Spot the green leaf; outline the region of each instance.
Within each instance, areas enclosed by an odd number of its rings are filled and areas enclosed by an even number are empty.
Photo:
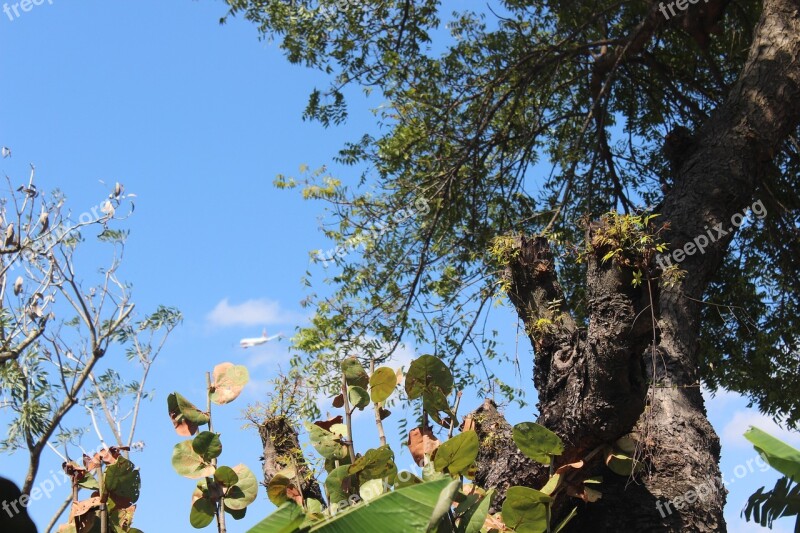
[[[205,431],[197,434],[192,441],[192,448],[195,453],[202,457],[205,462],[210,463],[212,459],[218,457],[222,451],[222,445],[218,434],[209,431]]]
[[[351,506],[338,512],[332,519],[311,526],[310,531],[324,533],[351,533],[362,532],[399,533],[424,532],[430,521],[442,490],[453,482],[451,477],[442,480],[410,486],[384,494],[366,505]],[[257,533],[267,533],[266,529]]]
[[[226,466],[221,466],[216,469],[214,476],[214,480],[218,483],[227,487],[235,485],[238,481],[238,476],[235,471],[231,468]]]
[[[248,533],[293,533],[299,531],[299,527],[305,520],[305,515],[301,507],[292,501],[284,504],[277,510],[248,531]]]
[[[348,452],[347,447],[338,442],[340,437],[329,431],[309,422],[305,422],[304,425],[309,434],[309,438],[316,451],[326,459],[341,459],[348,456]]]
[[[434,466],[437,471],[453,474],[461,474],[467,471],[474,462],[477,457],[479,449],[479,439],[475,430],[468,430],[448,440],[440,445],[436,452],[434,460]]]
[[[181,416],[193,424],[198,425],[203,425],[209,423],[209,415],[198,408],[179,393],[175,392],[167,396],[168,409],[170,413],[175,413]]]
[[[256,499],[258,491],[258,482],[255,476],[249,468],[242,463],[232,468],[238,478],[237,483],[226,490],[225,495],[225,505],[233,510],[242,510],[252,503]]]
[[[370,405],[370,397],[368,392],[363,388],[356,386],[348,386],[348,399],[352,408],[357,408],[361,410]]]
[[[394,457],[393,451],[387,446],[382,446],[376,449],[370,449],[361,457],[357,459],[353,464],[349,466],[349,473],[352,475],[358,475],[360,480],[364,481],[372,479],[380,479],[388,476],[394,471],[396,474],[396,467],[393,461]]]
[[[287,495],[287,490],[292,484],[292,480],[280,474],[276,474],[269,482],[267,489],[268,498],[274,505],[279,506],[290,499]]]
[[[173,448],[172,465],[176,472],[180,475],[193,479],[204,477],[212,476],[215,469],[211,464],[203,460],[203,458],[194,451],[192,447],[192,441],[187,440],[179,443]]]
[[[236,520],[240,520],[245,518],[247,512],[247,508],[239,510],[234,510],[230,509],[226,504],[224,510]]]
[[[454,479],[450,484],[444,487],[440,493],[432,514],[427,528],[429,531],[437,525],[444,515],[448,513],[452,507],[454,496],[459,489],[461,484],[460,480]]]
[[[796,480],[800,480],[800,451],[793,447],[755,427],[752,426],[745,432],[744,437],[753,444],[757,452],[762,455],[770,466],[785,476]]]
[[[445,396],[449,395],[452,390],[453,384],[453,378],[450,371],[439,358],[431,355],[423,355],[412,362],[406,376],[405,387],[409,399],[412,400],[422,396],[425,391],[437,387],[442,391]]]
[[[385,491],[385,481],[379,478],[377,479],[370,479],[359,486],[359,496],[366,502],[370,502],[381,496]]]
[[[349,465],[343,465],[333,469],[328,475],[325,481],[325,488],[328,498],[332,505],[338,504],[341,501],[347,499],[350,493],[350,480]],[[347,487],[343,486],[345,482],[349,483]]]
[[[388,367],[382,367],[375,370],[370,379],[370,393],[372,402],[377,403],[383,402],[390,397],[397,385],[397,375],[395,371]]]
[[[348,357],[342,361],[341,366],[347,385],[360,387],[363,389],[367,389],[369,385],[369,377],[358,359],[354,357]]]
[[[234,365],[226,361],[214,367],[213,376],[212,392],[210,396],[212,402],[219,405],[223,405],[231,402],[239,396],[249,380],[249,373],[246,367],[242,365]]]
[[[518,533],[542,533],[547,530],[547,503],[552,501],[548,495],[531,488],[515,486],[508,489],[502,508],[502,518],[504,523]]]
[[[454,416],[443,391],[437,386],[432,386],[423,392],[423,406],[426,411],[437,423],[441,424],[442,422],[439,412],[444,412],[451,416]]]
[[[490,489],[478,504],[467,510],[462,518],[458,529],[458,533],[480,533],[484,523],[489,513],[489,509],[491,505],[491,501],[495,493],[495,489]]]
[[[642,470],[644,466],[640,461],[637,461],[633,458],[619,453],[615,454],[611,453],[606,459],[607,466],[615,473],[622,476],[629,476],[635,472],[638,472]]]
[[[106,488],[112,495],[134,504],[138,500],[140,493],[141,481],[139,472],[131,462],[123,456],[119,456],[114,464],[108,466],[105,475],[105,482]]]
[[[514,426],[512,436],[515,443],[524,455],[529,458],[545,465],[550,465],[550,455],[561,455],[565,449],[562,440],[553,432],[540,424],[532,422],[524,422]]]
[[[191,507],[189,521],[191,526],[197,529],[201,529],[206,527],[214,521],[215,506],[213,502],[205,498],[201,498],[194,502]]]
[[[81,479],[78,484],[80,487],[85,488],[91,490],[99,490],[99,485],[96,479],[91,472],[87,471]]]

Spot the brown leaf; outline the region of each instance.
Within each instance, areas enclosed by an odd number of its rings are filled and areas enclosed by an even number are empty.
[[[118,518],[118,525],[126,532],[131,526],[133,520],[133,516],[137,505],[130,505],[123,507],[117,506],[115,510],[117,514]]]
[[[416,464],[422,466],[424,462],[425,455],[430,455],[440,446],[440,441],[434,435],[431,428],[426,428],[424,431],[420,428],[413,428],[409,434],[408,441],[408,447]]]
[[[344,399],[342,394],[338,394],[337,396],[333,398],[333,407],[336,408],[342,408],[344,405]]]
[[[169,411],[169,415],[177,434],[186,437],[194,435],[198,429],[197,425],[189,421],[181,414],[179,410],[174,411]]]
[[[568,471],[573,469],[578,470],[582,468],[584,464],[583,460],[579,460],[579,461],[572,463],[565,464],[556,469],[555,474],[563,474]]]
[[[582,485],[568,484],[566,491],[568,495],[578,498],[588,503],[596,502],[598,500],[602,497],[602,493],[594,489]]]
[[[101,457],[99,453],[96,453],[91,457],[83,453],[83,463],[86,469],[90,471],[97,469],[100,465],[102,461]]]
[[[497,513],[493,515],[487,515],[483,527],[490,530],[495,529],[499,531],[507,531],[506,526],[502,520],[500,513]]]
[[[298,505],[303,506],[303,497],[300,491],[293,485],[289,485],[286,490],[286,496],[292,500],[294,500]]]
[[[379,415],[381,420],[385,420],[387,418],[391,415],[391,411],[380,406],[379,411]]]
[[[62,463],[62,468],[67,475],[72,479],[73,483],[76,483],[82,479],[85,475],[87,471],[86,469],[80,466],[75,463],[69,462],[71,463]]]
[[[92,497],[85,500],[77,501],[73,501],[70,513],[71,522],[73,518],[82,516],[101,505],[101,499],[98,497]]]
[[[125,446],[123,447],[111,446],[110,448],[99,451],[99,456],[105,464],[110,465],[115,464],[122,451],[129,451],[130,447]]]
[[[313,423],[325,430],[329,432],[332,425],[343,423],[343,417],[340,415],[329,419],[329,420],[325,421],[317,421]]]

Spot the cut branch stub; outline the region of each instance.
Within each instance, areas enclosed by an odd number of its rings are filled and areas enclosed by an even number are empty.
[[[278,416],[265,419],[258,427],[264,449],[263,460],[264,486],[268,486],[273,477],[285,469],[290,467],[294,469],[304,499],[312,498],[324,502],[321,489],[308,467],[299,443],[298,434],[287,417]],[[346,447],[340,446],[344,451],[344,456],[347,456]],[[322,431],[327,431],[316,425]]]

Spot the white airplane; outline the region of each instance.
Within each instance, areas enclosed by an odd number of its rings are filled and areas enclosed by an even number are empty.
[[[263,344],[273,340],[279,339],[284,337],[284,335],[280,333],[276,335],[269,337],[267,335],[266,329],[263,329],[261,337],[253,338],[245,338],[240,341],[240,346],[245,349]]]

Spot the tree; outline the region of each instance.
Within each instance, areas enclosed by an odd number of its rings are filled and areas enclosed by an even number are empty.
[[[347,120],[346,86],[357,86],[386,100],[376,111],[383,133],[346,142],[337,161],[363,170],[360,182],[345,184],[321,171],[299,179],[278,177],[279,187],[304,186],[304,196],[329,201],[337,224],[325,231],[338,244],[335,255],[334,295],[307,300],[317,310],[311,325],[296,336],[297,364],[324,385],[345,352],[382,360],[404,340],[431,345],[462,384],[493,380],[483,361],[498,356],[491,333],[482,329],[493,299],[506,292],[533,345],[539,422],[561,436],[566,448],[560,461],[600,460],[595,450],[630,435],[647,467],[635,484],[617,477],[604,482],[603,499],[581,508],[569,531],[724,531],[725,489],[717,485],[706,498],[659,512],[659,504],[681,498],[707,479],[718,479],[719,440],[706,417],[699,383],[745,393],[765,412],[796,427],[800,413],[800,377],[797,370],[798,295],[793,282],[800,257],[797,225],[800,104],[800,6],[796,0],[680,2],[558,2],[494,1],[479,13],[458,5],[443,31],[442,21],[451,5],[434,0],[369,0],[347,3],[319,0],[261,2],[228,0],[231,15],[244,15],[266,38],[277,38],[288,59],[332,74],[331,87],[312,91],[304,116],[328,126]],[[524,468],[480,458],[476,480],[502,493],[510,485],[541,486],[548,472],[534,465]],[[494,446],[500,459],[513,444],[507,436]]]
[[[103,448],[116,447],[115,454],[142,445],[134,440],[140,402],[151,396],[146,387],[147,374],[170,333],[182,319],[178,310],[161,306],[150,315],[136,319],[129,285],[118,277],[127,231],[114,227],[133,212],[132,194],[127,194],[119,182],[98,205],[77,215],[68,210],[65,197],[58,189],[49,194],[37,188],[33,167],[29,179],[18,187],[8,178],[9,194],[0,201],[0,229],[5,237],[0,252],[0,390],[3,396],[1,408],[9,423],[7,435],[0,442],[0,452],[11,453],[24,449],[28,455],[28,469],[20,494],[30,498],[45,449],[50,448],[68,467],[90,426]],[[131,381],[122,361],[105,359],[116,347],[127,356],[128,363],[141,368],[141,379]],[[108,254],[108,262],[92,274],[80,253]],[[74,497],[70,490],[63,506],[45,530],[49,532]],[[107,444],[103,434],[104,419],[114,440]],[[76,416],[75,411],[84,411],[85,417]],[[91,446],[90,456],[97,446]]]

